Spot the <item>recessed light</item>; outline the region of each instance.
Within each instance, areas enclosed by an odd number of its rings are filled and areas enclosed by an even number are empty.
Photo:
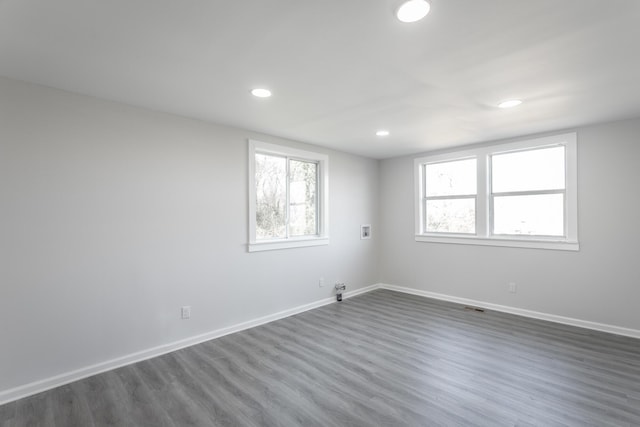
[[[376,132],[376,136],[383,137],[387,136],[391,133],[387,130],[380,130]]]
[[[424,0],[410,0],[404,2],[399,8],[396,13],[397,18],[402,22],[409,23],[415,22],[420,20],[428,14],[430,10],[430,5],[428,1]]]
[[[518,99],[514,99],[510,100],[506,100],[498,104],[498,107],[504,109],[508,108],[512,108],[522,104],[522,101]]]
[[[251,89],[251,94],[257,97],[262,98],[267,98],[271,96],[272,94],[270,90],[262,88],[256,88],[252,90]]]

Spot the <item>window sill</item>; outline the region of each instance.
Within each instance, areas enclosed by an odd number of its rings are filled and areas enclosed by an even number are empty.
[[[494,238],[472,237],[420,235],[416,235],[415,240],[419,242],[454,244],[493,246],[503,247],[524,248],[569,251],[579,251],[579,244],[577,241],[557,240],[523,239]]]
[[[248,252],[254,252],[285,249],[294,248],[329,245],[329,237],[315,237],[317,238],[301,239],[274,240],[259,242],[253,242],[248,244]]]

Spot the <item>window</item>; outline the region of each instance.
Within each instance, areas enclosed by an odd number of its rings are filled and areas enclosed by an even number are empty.
[[[425,180],[427,184],[424,198],[425,208],[425,231],[430,232],[437,232],[475,234],[475,217],[477,193],[477,187],[476,158],[470,159],[456,160],[448,162],[425,164]]]
[[[440,155],[415,159],[416,193],[416,241],[573,250],[578,250],[577,227],[577,149],[576,134],[566,134],[506,144],[482,147]]]
[[[493,209],[493,234],[504,235],[564,236],[564,202],[566,189],[565,182],[565,147],[561,145],[544,148],[522,151],[493,154],[490,159],[491,169],[491,205]]]
[[[249,140],[249,194],[250,198],[249,209],[249,252],[257,251],[328,244],[327,213],[327,203],[328,157],[321,154],[299,150],[287,147]]]

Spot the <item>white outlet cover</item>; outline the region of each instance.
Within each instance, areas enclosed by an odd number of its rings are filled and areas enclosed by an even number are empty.
[[[181,309],[181,318],[184,319],[189,319],[191,315],[191,307],[189,306],[183,306]]]
[[[361,226],[361,231],[360,238],[364,240],[365,239],[371,239],[371,225],[369,224],[364,224],[362,225]]]

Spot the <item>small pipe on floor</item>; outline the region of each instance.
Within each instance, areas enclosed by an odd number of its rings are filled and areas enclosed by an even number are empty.
[[[336,283],[335,285],[336,293],[336,297],[338,302],[341,302],[342,300],[342,295],[346,290],[346,285],[343,283]]]

